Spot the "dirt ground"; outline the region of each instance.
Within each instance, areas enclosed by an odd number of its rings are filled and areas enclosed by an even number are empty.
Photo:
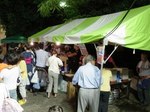
[[[59,105],[64,108],[64,112],[76,112],[76,110],[75,101],[70,102],[67,100],[67,96],[66,93],[62,92],[59,92],[58,96],[55,98],[52,96],[48,99],[45,92],[39,92],[35,97],[32,93],[28,92],[27,95],[28,95],[27,102],[27,103],[22,106],[24,108],[24,112],[48,112],[49,107],[55,105]],[[110,105],[109,103],[109,108],[108,112],[150,112],[150,106],[141,106],[138,102],[134,95],[132,94],[130,94],[129,99],[125,98],[118,99],[114,100],[113,101]]]

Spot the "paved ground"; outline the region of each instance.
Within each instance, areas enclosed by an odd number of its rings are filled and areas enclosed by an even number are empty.
[[[69,104],[71,103],[67,101],[66,93],[59,92],[58,96],[55,99],[52,95],[49,99],[46,97],[46,93],[41,92],[36,95],[38,96],[35,96],[31,93],[28,92],[27,94],[28,94],[27,102],[24,106],[23,104],[24,112],[48,112],[48,108],[51,106],[55,105],[59,105],[63,107],[64,111],[65,112],[75,112],[72,110],[74,110],[71,104]]]
[[[54,96],[49,97],[51,98],[49,99],[45,97],[45,93],[43,92],[38,93],[37,96],[33,96],[33,94],[29,92],[27,93],[28,97],[28,100],[26,104],[24,106],[23,104],[24,112],[48,112],[48,108],[51,106],[55,105],[59,105],[63,107],[64,111],[65,112],[75,112],[75,102],[69,102],[67,99],[66,93],[62,92],[59,92],[58,96],[57,97],[57,98],[52,97]],[[138,104],[138,102],[133,94],[130,94],[129,99],[125,98],[124,98],[113,100],[113,103],[109,105],[109,111],[107,112],[150,112],[150,106],[142,106]]]

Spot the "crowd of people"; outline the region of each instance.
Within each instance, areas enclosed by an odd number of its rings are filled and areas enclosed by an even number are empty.
[[[33,92],[35,96],[39,90],[42,89],[46,92],[48,99],[52,95],[54,95],[54,97],[57,97],[58,89],[58,80],[60,72],[62,71],[74,73],[76,71],[80,64],[79,63],[81,55],[80,51],[77,45],[71,45],[57,46],[54,44],[49,44],[51,45],[45,47],[43,43],[38,43],[33,46],[32,46],[28,44],[18,44],[17,46],[8,48],[8,52],[4,55],[0,53],[0,79],[1,83],[5,83],[6,87],[9,91],[10,97],[18,101],[21,105],[26,103],[27,101],[26,95],[27,91]],[[38,77],[36,80],[34,74],[37,73]],[[2,52],[4,48],[0,47],[0,51]],[[17,97],[18,93],[19,93],[21,97]]]
[[[85,112],[88,105],[90,112],[108,112],[108,106],[109,98],[111,90],[111,86],[110,84],[112,76],[111,70],[104,67],[101,72],[101,70],[96,64],[96,57],[90,54],[83,56],[78,45],[64,45],[58,46],[54,44],[49,44],[45,46],[43,43],[38,43],[33,46],[26,44],[20,44],[16,47],[12,48],[7,51],[6,55],[0,55],[0,79],[0,83],[4,83],[10,95],[10,97],[18,101],[21,105],[27,103],[27,91],[31,91],[35,96],[41,88],[45,91],[47,98],[49,98],[53,95],[57,98],[58,90],[58,83],[59,75],[65,72],[75,74],[72,80],[72,84],[79,87],[78,96],[77,108],[77,112]],[[149,104],[150,98],[150,94],[148,94],[150,91],[150,78],[149,74],[150,70],[150,63],[146,54],[141,54],[141,60],[137,66],[137,71],[139,74],[139,82],[137,86],[138,88],[138,94],[140,102],[144,104]],[[116,68],[116,65],[112,59],[109,60]],[[0,46],[0,54],[1,54],[3,48]],[[17,97],[18,93],[19,93],[21,97]],[[34,82],[32,81],[34,76]],[[61,112],[61,108],[59,108]]]

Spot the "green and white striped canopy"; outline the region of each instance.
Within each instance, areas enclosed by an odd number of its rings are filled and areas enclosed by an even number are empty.
[[[123,18],[127,11],[124,11],[116,13],[100,16],[78,19],[65,23],[58,27],[54,30],[41,37],[43,41],[55,42],[59,42],[65,44],[71,44],[88,43],[98,41],[104,38],[110,42],[122,45],[122,46],[135,49],[148,50],[150,50],[150,5],[149,5],[138,8],[132,9],[127,15],[121,24],[111,35],[107,36],[106,36],[120,21]]]
[[[42,37],[46,35],[47,34],[48,34],[53,31],[60,27],[61,27],[62,24],[54,26],[47,27],[46,29],[45,29],[29,37],[28,36],[28,41],[31,42],[44,42],[44,40],[42,40]]]

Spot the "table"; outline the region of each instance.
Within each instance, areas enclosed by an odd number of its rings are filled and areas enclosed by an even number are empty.
[[[110,70],[111,70],[112,74],[112,79],[110,80],[115,81],[116,81],[116,76],[118,71],[119,71],[121,79],[124,80],[130,79],[129,78],[129,69],[127,68],[106,68]]]
[[[67,73],[69,74],[64,74],[63,76],[63,80],[67,81],[67,99],[68,101],[72,101],[76,99],[76,91],[77,93],[76,88],[72,83],[72,79],[74,75],[75,74],[71,74]]]
[[[122,98],[121,93],[123,96],[124,97],[129,98],[130,90],[130,84],[131,80],[129,79],[125,79],[127,80],[122,80],[121,82],[113,81],[111,81],[111,89],[113,93],[114,91],[114,95],[115,95],[117,96],[113,96],[117,98]],[[116,90],[118,91],[115,91]]]

